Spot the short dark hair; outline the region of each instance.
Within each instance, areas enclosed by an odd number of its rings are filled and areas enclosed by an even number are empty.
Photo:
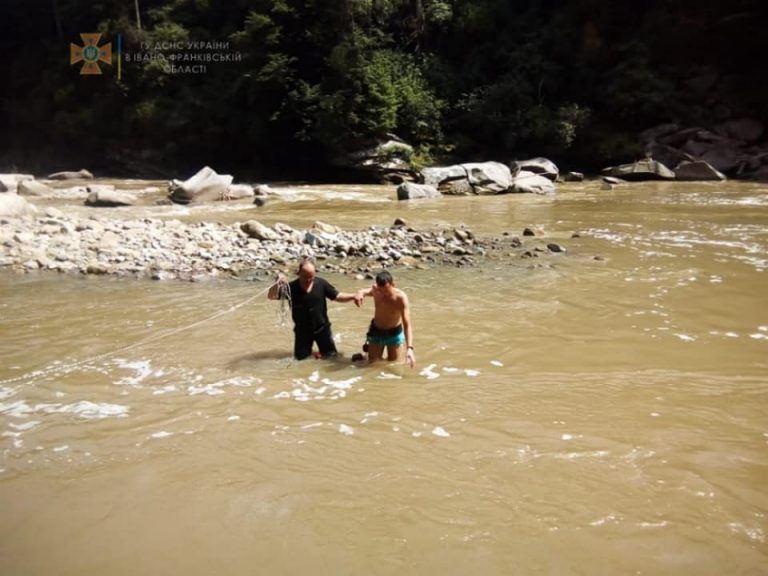
[[[389,271],[383,270],[385,271],[379,272],[376,276],[375,281],[378,286],[382,287],[388,284],[392,284],[393,280],[392,276]]]

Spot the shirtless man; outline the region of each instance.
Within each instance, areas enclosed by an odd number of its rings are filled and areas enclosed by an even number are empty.
[[[375,285],[367,289],[358,291],[357,296],[361,301],[365,296],[373,296],[375,305],[375,313],[367,334],[368,357],[370,363],[382,359],[385,347],[387,351],[387,360],[396,361],[400,359],[404,344],[406,351],[406,361],[412,369],[415,365],[415,356],[413,344],[413,338],[408,297],[402,290],[396,288],[391,274],[385,270],[376,275]]]

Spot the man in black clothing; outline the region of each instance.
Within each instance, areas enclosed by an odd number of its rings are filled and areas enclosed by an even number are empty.
[[[340,292],[326,280],[317,277],[315,268],[310,260],[304,260],[299,266],[297,279],[289,283],[283,274],[279,274],[277,282],[268,291],[267,297],[272,300],[290,298],[292,317],[294,324],[294,356],[298,361],[311,356],[313,343],[317,343],[320,355],[323,359],[337,354],[331,329],[331,323],[328,317],[326,299],[341,302],[354,301],[358,307],[363,300],[355,294]]]

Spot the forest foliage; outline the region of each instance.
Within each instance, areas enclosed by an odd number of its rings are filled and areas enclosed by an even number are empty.
[[[6,68],[0,123],[5,135],[0,163],[73,163],[128,171],[157,167],[158,171],[188,170],[208,163],[220,170],[270,177],[306,177],[328,174],[334,158],[393,133],[415,147],[410,160],[418,165],[451,160],[502,160],[542,155],[585,169],[638,155],[637,132],[664,122],[705,123],[720,115],[751,114],[766,117],[768,98],[752,77],[750,56],[764,48],[763,33],[756,28],[767,10],[757,1],[656,0],[613,2],[594,0],[38,0],[7,0],[0,22]],[[81,44],[80,33],[98,32],[113,48],[113,65],[102,65],[102,75],[84,75],[69,60],[70,43]],[[183,69],[169,72],[170,54],[229,54],[230,61],[172,63]],[[690,87],[708,74],[719,79],[719,94]],[[118,35],[122,52],[119,70],[116,64]]]

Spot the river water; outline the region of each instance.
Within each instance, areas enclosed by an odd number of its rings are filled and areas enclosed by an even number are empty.
[[[319,220],[351,228],[390,224],[398,215],[416,227],[467,224],[477,235],[537,229],[537,240],[562,243],[567,253],[468,268],[396,269],[395,282],[410,295],[418,367],[398,365],[355,366],[347,361],[291,361],[292,332],[279,305],[264,298],[267,282],[220,280],[191,283],[0,273],[0,572],[5,575],[237,574],[637,574],[755,575],[768,573],[768,186],[748,183],[634,184],[604,192],[593,182],[560,186],[556,197],[506,196],[396,203],[390,187],[295,186],[257,212],[263,223],[282,221],[299,229]],[[347,357],[359,350],[373,310],[368,300],[361,311],[350,304],[329,304],[338,346]],[[201,208],[139,206],[121,214],[235,221],[254,217],[250,206],[225,204]],[[347,276],[326,275],[342,291],[368,285]]]

